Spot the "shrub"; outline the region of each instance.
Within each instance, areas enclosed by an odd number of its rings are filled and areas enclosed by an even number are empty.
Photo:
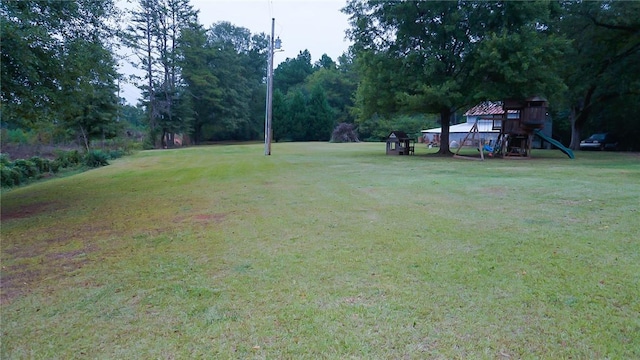
[[[28,159],[38,168],[38,172],[42,174],[47,173],[51,171],[50,161],[48,159],[35,156]]]
[[[147,137],[143,143],[142,145],[142,149],[145,150],[151,150],[155,149],[155,145],[153,142],[151,137]]]
[[[60,150],[56,152],[56,159],[52,161],[38,156],[33,156],[27,160],[23,159],[19,159],[12,162],[7,154],[0,154],[0,186],[5,187],[11,187],[21,185],[28,181],[28,179],[39,178],[48,173],[55,173],[64,168],[72,168],[80,165],[84,165],[92,168],[109,165],[108,158],[114,159],[125,155],[124,150],[111,150],[107,153],[99,150],[92,150],[82,156],[78,150],[64,151]]]
[[[358,136],[353,124],[347,123],[340,123],[334,128],[331,138],[331,142],[341,143],[344,142],[359,142]]]
[[[4,164],[0,164],[0,186],[5,187],[10,187],[18,185],[21,183],[21,175],[19,171],[11,166]]]
[[[67,157],[71,165],[77,165],[81,164],[83,157],[79,151],[77,150],[72,150],[67,152]]]
[[[25,183],[30,179],[43,177],[42,175],[51,171],[50,163],[48,159],[37,157],[35,156],[27,160],[23,159],[19,159],[12,162],[7,161],[9,157],[5,157],[1,160],[0,167],[1,167],[0,174],[1,177],[0,182],[2,187],[10,187],[19,185]]]
[[[10,165],[11,163],[11,162],[10,158],[8,154],[4,154],[0,153],[0,164],[5,165]]]
[[[57,173],[61,169],[60,162],[59,162],[56,160],[50,162],[50,171],[53,173]]]
[[[69,166],[68,160],[66,156],[66,152],[65,151],[61,151],[57,150],[59,151],[55,151],[56,157],[53,162],[57,164],[56,166],[59,168],[64,168]]]
[[[10,143],[21,144],[26,144],[29,142],[29,138],[32,137],[30,133],[31,132],[25,132],[24,130],[20,129],[13,129],[9,130],[6,130],[7,134],[7,138],[6,141]]]
[[[21,175],[21,179],[35,178],[39,173],[38,167],[34,163],[29,160],[22,159],[14,160],[13,168],[19,171]]]
[[[91,150],[85,154],[84,160],[84,164],[89,167],[94,168],[109,165],[108,160],[108,155],[100,150]]]
[[[82,157],[78,150],[63,151],[56,151],[57,158],[53,161],[56,162],[58,168],[74,167],[80,164],[82,160]]]
[[[116,149],[112,150],[109,150],[108,153],[108,158],[112,160],[120,158],[124,156],[125,155],[125,151],[121,149]]]
[[[55,159],[55,160],[51,162],[51,167],[53,172],[57,172],[61,169],[65,167],[61,160],[59,159]]]

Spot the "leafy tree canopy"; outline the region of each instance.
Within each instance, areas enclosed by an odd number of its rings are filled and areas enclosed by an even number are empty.
[[[52,126],[66,128],[62,132],[87,136],[94,133],[103,133],[116,118],[117,107],[115,62],[112,51],[115,29],[110,26],[118,14],[112,1],[79,0],[75,1],[0,1],[2,43],[0,43],[2,121],[9,126],[43,130],[49,132]]]
[[[555,51],[541,60],[524,52],[557,45],[546,36],[551,9],[549,2],[488,2],[452,1],[432,2],[351,0],[343,10],[350,15],[351,28],[348,34],[354,42],[354,48],[362,81],[356,97],[357,114],[361,122],[375,114],[414,113],[439,113],[443,131],[441,153],[448,153],[448,128],[451,114],[456,110],[487,96],[515,97],[548,86],[546,79],[536,79],[560,51]],[[528,42],[515,51],[507,49],[518,41]],[[555,79],[552,71],[543,75],[548,79]],[[495,60],[502,61],[502,66],[494,67]],[[495,88],[495,83],[502,84],[500,88]],[[528,35],[523,37],[524,29]]]
[[[311,55],[307,49],[299,53],[295,59],[288,58],[275,69],[274,74],[274,88],[286,94],[291,88],[303,84],[306,78],[313,73],[314,69],[311,60]]]

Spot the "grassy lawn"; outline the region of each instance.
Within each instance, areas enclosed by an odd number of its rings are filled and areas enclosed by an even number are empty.
[[[273,155],[265,158],[261,144],[205,147],[143,152],[114,162],[111,166],[72,176],[34,184],[2,194],[1,262],[1,359],[91,358],[388,359],[529,359],[621,359],[640,358],[640,154],[578,152],[572,161],[557,150],[533,152],[533,159],[469,161],[428,156],[425,146],[417,143],[415,156],[384,156],[384,144],[287,143],[273,145]]]

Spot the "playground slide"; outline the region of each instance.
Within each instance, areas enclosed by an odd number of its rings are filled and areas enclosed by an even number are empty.
[[[567,155],[569,158],[574,159],[574,154],[572,150],[564,146],[559,142],[541,132],[539,129],[535,129],[534,134],[538,136],[544,140],[550,143],[555,146]]]

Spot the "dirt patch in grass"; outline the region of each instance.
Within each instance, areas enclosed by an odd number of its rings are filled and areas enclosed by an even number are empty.
[[[486,187],[482,190],[488,195],[489,195],[501,197],[505,197],[507,194],[507,190],[503,187]]]
[[[3,207],[0,213],[0,221],[5,221],[15,219],[19,219],[26,218],[43,213],[50,210],[57,204],[54,202],[43,202],[41,203],[37,203],[25,205],[22,205],[16,208],[8,208]]]
[[[2,268],[2,276],[0,276],[0,305],[5,305],[18,296],[28,293],[30,288],[29,284],[36,282],[43,277],[43,270],[41,269],[36,270],[32,269],[25,269],[21,266],[3,267]]]
[[[6,305],[18,297],[30,293],[33,288],[39,288],[38,284],[46,278],[55,280],[64,277],[70,272],[81,268],[89,262],[87,254],[94,250],[89,247],[72,251],[51,253],[43,256],[37,265],[18,264],[9,266],[2,266],[2,276],[0,276],[0,305]],[[26,255],[28,252],[23,251],[22,253]],[[22,260],[19,256],[16,260]]]
[[[28,258],[33,258],[47,254],[47,250],[52,246],[64,246],[74,239],[72,232],[65,232],[59,233],[52,231],[50,236],[34,244],[17,244],[13,247],[6,247],[2,250],[12,257],[14,260],[18,260]]]
[[[82,249],[80,249],[71,251],[63,252],[59,252],[55,253],[47,254],[47,258],[49,259],[56,260],[71,260],[75,259],[80,256],[86,256],[87,253],[91,251],[90,249],[86,248]]]
[[[23,296],[40,287],[42,281],[49,281],[65,277],[71,272],[81,268],[90,261],[90,254],[99,250],[97,246],[90,243],[88,239],[80,239],[78,231],[71,229],[58,230],[52,229],[47,238],[34,242],[28,242],[14,241],[11,247],[3,246],[3,264],[0,279],[0,306],[13,301],[16,297]],[[37,212],[44,212],[45,205],[28,206],[31,210],[22,208],[9,214],[14,218],[27,217]],[[78,246],[74,245],[73,241],[81,241]],[[7,214],[3,212],[3,222]]]
[[[61,232],[51,228],[47,238],[42,241],[31,242],[27,237],[24,241],[4,241],[3,248],[3,257],[2,276],[0,276],[0,304],[5,304],[22,295],[29,293],[32,288],[37,288],[36,284],[47,278],[57,278],[64,275],[70,269],[77,268],[79,263],[86,260],[77,258],[78,253],[86,250],[76,250],[66,253],[50,253],[52,247],[64,246],[74,239],[73,233],[67,230]],[[61,205],[57,202],[35,202],[37,203],[7,207],[3,207],[0,216],[2,222],[29,218],[49,212]],[[3,265],[8,263],[12,265]]]
[[[219,223],[223,221],[226,217],[226,214],[218,213],[216,214],[203,214],[197,215],[193,218],[198,221],[207,222],[212,222]]]
[[[179,216],[175,218],[175,221],[178,222],[195,221],[197,223],[215,223],[217,224],[223,222],[227,217],[227,213],[216,213],[212,214],[198,214],[191,216]]]

